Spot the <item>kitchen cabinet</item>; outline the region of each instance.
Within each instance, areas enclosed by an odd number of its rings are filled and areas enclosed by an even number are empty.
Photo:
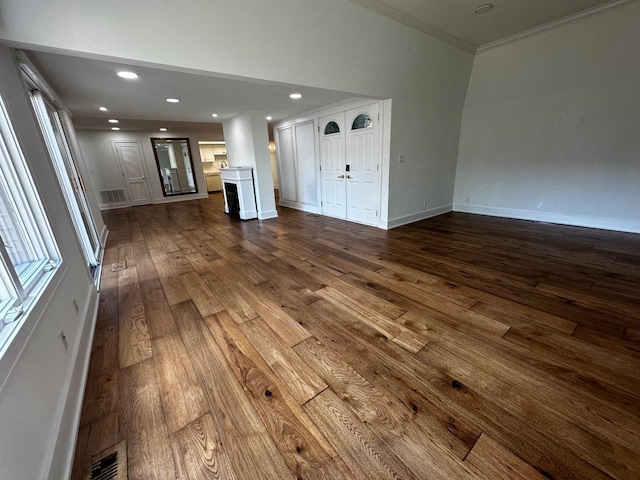
[[[203,163],[207,163],[215,161],[214,145],[206,144],[202,144],[200,145],[199,146],[200,150],[201,160]]]
[[[212,173],[210,174],[206,174],[205,179],[206,177],[207,190],[208,192],[217,191],[222,191],[222,184],[221,180],[220,173]]]

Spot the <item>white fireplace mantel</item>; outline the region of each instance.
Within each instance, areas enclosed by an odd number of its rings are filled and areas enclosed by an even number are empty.
[[[225,213],[229,213],[229,205],[227,197],[227,193],[226,184],[236,184],[240,210],[239,215],[242,220],[247,220],[257,218],[258,214],[256,208],[256,200],[253,182],[252,167],[227,167],[220,169],[225,202]]]

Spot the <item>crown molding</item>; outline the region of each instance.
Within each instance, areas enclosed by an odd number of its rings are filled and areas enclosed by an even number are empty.
[[[640,0],[614,0],[561,18],[523,31],[482,45],[477,49],[477,53],[482,53],[541,33],[561,27],[567,24],[587,19],[594,16],[638,2]]]
[[[476,45],[452,35],[432,25],[415,18],[408,14],[388,5],[380,0],[348,0],[353,3],[421,32],[444,42],[468,53],[475,54],[477,50]]]

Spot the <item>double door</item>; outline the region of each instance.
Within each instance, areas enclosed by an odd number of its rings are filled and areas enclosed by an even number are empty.
[[[379,104],[376,103],[337,114],[321,117],[319,123],[321,174],[322,214],[372,225],[377,223],[379,215],[380,186],[381,182],[379,137],[381,129],[379,123]]]

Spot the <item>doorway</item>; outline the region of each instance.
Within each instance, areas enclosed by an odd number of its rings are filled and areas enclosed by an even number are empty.
[[[375,103],[337,114],[321,117],[319,121],[321,176],[322,214],[361,223],[374,225],[378,222],[381,179],[379,143],[380,128],[379,121],[379,104]]]
[[[120,165],[129,198],[130,205],[135,206],[151,204],[151,195],[148,183],[142,152],[142,148],[140,142],[136,141],[113,141],[112,143],[117,158]]]

